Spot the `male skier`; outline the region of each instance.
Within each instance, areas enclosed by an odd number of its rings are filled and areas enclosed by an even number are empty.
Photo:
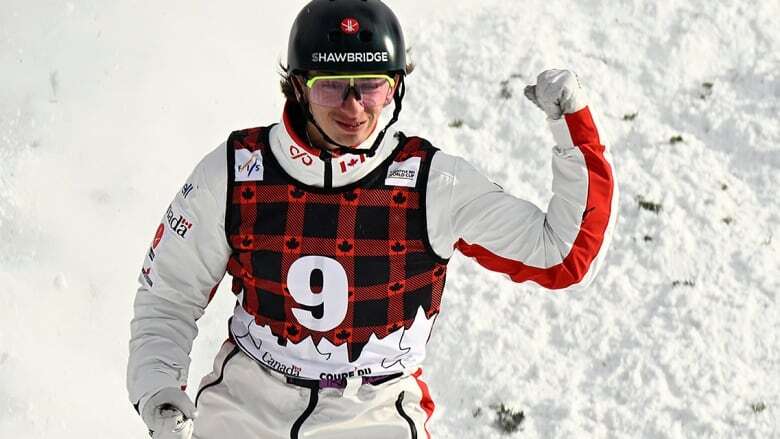
[[[154,438],[200,439],[299,438],[412,438],[429,436],[425,425],[435,407],[419,370],[441,302],[448,260],[456,249],[490,270],[504,273],[517,282],[532,281],[551,290],[589,283],[603,259],[616,214],[616,188],[611,165],[575,75],[562,69],[543,72],[525,94],[547,114],[554,137],[552,198],[546,210],[504,192],[463,159],[441,152],[426,140],[394,129],[402,108],[407,73],[406,50],[400,24],[390,9],[378,0],[313,0],[302,9],[291,29],[283,90],[288,101],[279,124],[237,131],[199,163],[166,212],[144,261],[131,329],[128,383],[129,396]],[[237,302],[229,322],[229,337],[216,356],[213,372],[203,379],[194,403],[184,391],[197,324],[225,272],[230,273]]]

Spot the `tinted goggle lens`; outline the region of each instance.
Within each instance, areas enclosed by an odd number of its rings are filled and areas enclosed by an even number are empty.
[[[352,90],[356,99],[365,107],[383,106],[389,104],[392,99],[392,93],[395,83],[394,79],[386,75],[359,75],[357,76],[315,76],[308,79],[306,84],[310,91],[310,97],[311,102],[321,106],[334,107],[340,107]]]

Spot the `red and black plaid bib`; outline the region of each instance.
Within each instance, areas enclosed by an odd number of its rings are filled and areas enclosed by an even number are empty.
[[[347,344],[350,363],[357,359],[372,335],[380,339],[402,328],[408,329],[421,307],[428,319],[438,313],[445,281],[447,261],[436,256],[429,243],[426,224],[425,195],[430,164],[436,149],[423,139],[399,135],[399,144],[389,158],[367,176],[349,186],[327,190],[303,185],[292,178],[281,168],[268,147],[269,126],[233,132],[228,141],[228,195],[226,219],[226,234],[232,250],[227,270],[233,277],[233,292],[243,294],[243,308],[254,317],[256,325],[269,327],[279,344],[298,343],[310,336],[316,345],[324,338],[336,346]],[[292,266],[308,256],[322,256],[341,266],[346,276],[347,300],[345,317],[336,327],[326,330],[306,327],[294,315],[302,310],[322,319],[328,304],[306,305],[295,300],[298,295],[288,289],[288,278]],[[419,173],[414,187],[386,185],[390,165],[419,156]],[[310,293],[316,294],[323,288],[325,273],[314,270],[308,273]],[[236,163],[236,157],[247,158],[246,163]]]

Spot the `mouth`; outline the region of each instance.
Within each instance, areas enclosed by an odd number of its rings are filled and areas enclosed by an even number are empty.
[[[343,130],[350,133],[356,133],[360,131],[366,123],[366,121],[360,122],[356,121],[352,122],[346,122],[338,120],[335,120],[336,124]]]

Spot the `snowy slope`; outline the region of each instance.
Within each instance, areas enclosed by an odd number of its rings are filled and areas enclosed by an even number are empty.
[[[578,71],[612,151],[621,185],[621,218],[605,269],[588,291],[551,293],[532,285],[516,285],[462,257],[453,258],[443,308],[432,338],[425,373],[438,407],[430,428],[435,438],[574,438],[780,438],[780,204],[775,193],[780,184],[780,40],[776,25],[778,1],[585,1],[463,2],[388,0],[403,21],[417,69],[411,76],[402,122],[406,132],[427,137],[444,150],[466,157],[507,190],[544,206],[549,197],[551,140],[541,112],[522,99],[522,87],[544,68],[565,67]],[[235,129],[275,122],[282,106],[275,78],[291,22],[303,2],[231,2],[230,8],[213,2],[88,1],[74,2],[4,0],[0,10],[0,427],[0,438],[144,437],[144,427],[126,400],[124,379],[129,320],[138,269],[162,212],[197,160]],[[225,336],[232,295],[224,288],[205,316],[193,355],[189,390],[193,391]],[[527,415],[521,431],[506,435],[495,426],[495,406],[502,403]]]

